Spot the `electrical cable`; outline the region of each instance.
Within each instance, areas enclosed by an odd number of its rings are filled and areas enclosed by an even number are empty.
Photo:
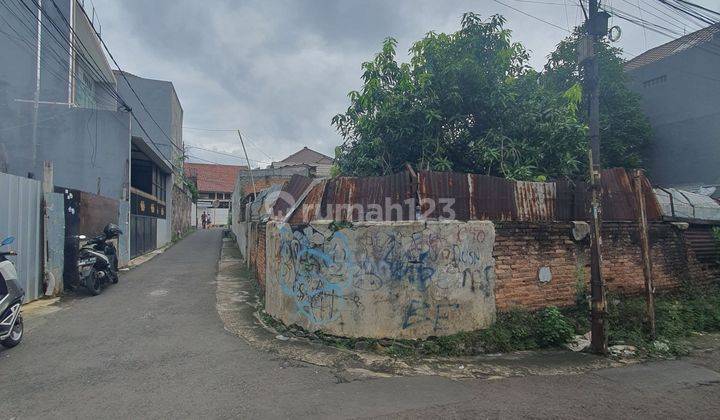
[[[567,29],[548,21],[538,17],[514,7],[507,4],[499,0],[492,0],[495,2],[513,10],[524,15],[549,25],[560,30],[565,32],[572,33],[571,31]]]
[[[246,159],[245,157],[236,155],[230,153],[222,152],[193,145],[186,145],[186,148],[191,148],[205,151],[218,154],[221,155],[235,158],[243,160],[247,160]],[[258,163],[264,164],[267,162],[265,161],[261,161],[253,159],[247,159],[253,162]]]

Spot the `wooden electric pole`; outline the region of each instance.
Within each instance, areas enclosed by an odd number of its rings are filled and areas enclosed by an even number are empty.
[[[649,245],[649,230],[648,226],[645,199],[643,188],[643,175],[642,170],[638,169],[634,171],[634,187],[636,198],[638,212],[637,212],[642,254],[643,270],[645,282],[646,305],[646,309],[648,320],[648,327],[651,339],[655,341],[656,335],[656,324],[654,304],[654,290],[652,270],[652,264]]]
[[[600,168],[599,89],[599,69],[596,51],[596,47],[600,38],[606,35],[608,31],[608,13],[599,11],[598,0],[589,0],[589,8],[586,23],[586,36],[581,43],[580,62],[584,64],[585,70],[584,85],[589,107],[589,172],[592,196],[591,202],[591,350],[596,353],[603,354],[608,353],[608,344],[606,326],[606,309],[605,289],[601,266],[602,261],[601,250],[601,191]]]

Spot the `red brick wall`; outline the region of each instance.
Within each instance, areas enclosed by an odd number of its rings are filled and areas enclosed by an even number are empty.
[[[265,253],[266,245],[266,224],[258,224],[257,235],[257,246],[256,267],[257,279],[258,283],[263,291],[265,290],[265,285],[266,251]]]
[[[590,274],[589,239],[575,242],[572,237],[572,223],[559,223],[498,222],[496,226],[496,241],[493,254],[496,260],[496,283],[495,292],[497,309],[502,312],[515,307],[538,309],[550,305],[565,306],[574,304],[580,284],[585,284],[587,291]],[[632,294],[642,293],[644,289],[644,280],[638,231],[635,223],[605,222],[602,231],[603,272],[608,290]],[[683,279],[702,276],[705,281],[708,273],[700,268],[693,255],[687,248],[681,231],[669,224],[656,223],[650,226],[650,241],[654,283],[657,290],[667,290],[677,287]],[[537,273],[541,267],[549,267],[553,278],[547,283],[540,283]]]

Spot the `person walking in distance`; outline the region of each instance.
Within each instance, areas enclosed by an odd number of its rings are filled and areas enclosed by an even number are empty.
[[[202,229],[206,229],[207,221],[207,215],[205,211],[204,210],[201,216]]]

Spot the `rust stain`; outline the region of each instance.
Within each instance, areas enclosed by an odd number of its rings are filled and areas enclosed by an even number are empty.
[[[511,181],[506,179],[478,174],[447,172],[417,171],[417,178],[407,171],[391,175],[372,177],[339,177],[325,180],[314,187],[304,199],[300,211],[292,216],[296,221],[299,213],[307,221],[322,219],[346,221],[368,220],[368,206],[379,206],[382,210],[377,220],[414,220],[416,216],[415,208],[428,219],[448,218],[447,209],[453,210],[455,220],[536,221],[556,221],[589,220],[590,192],[587,183],[566,181],[548,182]],[[615,168],[602,171],[603,220],[635,221],[637,208],[630,177],[624,168]],[[661,220],[661,211],[648,179],[643,176],[642,184],[646,200],[648,221]],[[282,190],[297,200],[312,182],[310,178],[294,175]],[[289,210],[289,204],[280,199],[274,206],[274,214]],[[401,210],[388,211],[390,205]]]

